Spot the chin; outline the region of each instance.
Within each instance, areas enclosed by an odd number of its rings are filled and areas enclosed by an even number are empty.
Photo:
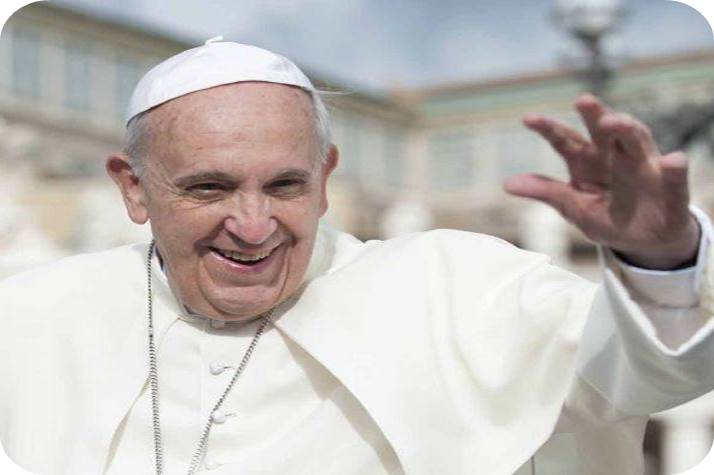
[[[242,295],[234,298],[209,300],[209,302],[221,319],[228,321],[236,321],[249,320],[259,316],[279,304],[281,300],[277,294],[275,295],[266,295],[256,299],[255,296]]]
[[[260,316],[270,310],[274,306],[268,305],[264,306],[257,306],[252,308],[228,309],[219,312],[220,319],[227,321],[247,321],[252,320]]]

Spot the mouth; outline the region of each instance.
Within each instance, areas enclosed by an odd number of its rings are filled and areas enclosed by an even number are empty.
[[[240,265],[252,267],[257,265],[269,259],[276,249],[281,246],[277,246],[271,249],[257,253],[247,253],[222,249],[214,247],[210,247],[210,250],[214,253],[227,260]]]

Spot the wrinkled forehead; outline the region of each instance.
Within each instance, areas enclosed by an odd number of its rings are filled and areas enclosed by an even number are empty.
[[[280,84],[260,82],[244,82],[215,87],[191,93],[164,103],[151,111],[151,125],[154,132],[173,135],[185,133],[195,133],[200,130],[208,132],[213,131],[229,130],[236,124],[260,126],[267,122],[276,126],[292,124],[312,124],[315,118],[314,107],[309,93],[298,87]]]
[[[259,136],[261,140],[289,145],[295,148],[318,147],[315,110],[309,93],[296,86],[261,82],[245,82],[220,86],[188,94],[162,104],[149,112],[147,130],[152,147],[175,150],[179,147],[189,146],[193,149],[209,147],[238,138]],[[163,155],[160,150],[154,149],[154,155]]]

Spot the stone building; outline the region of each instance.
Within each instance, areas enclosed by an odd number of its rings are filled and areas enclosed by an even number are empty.
[[[499,183],[514,173],[533,171],[562,177],[565,169],[548,146],[519,124],[523,114],[539,111],[574,124],[579,121],[570,104],[581,90],[571,71],[556,71],[492,80],[378,94],[347,90],[307,71],[319,88],[344,92],[329,97],[335,140],[341,151],[341,163],[330,190],[331,207],[326,220],[366,240],[423,228],[448,227],[495,234],[528,248],[549,253],[559,263],[590,277],[597,277],[594,247],[545,206],[506,196]],[[104,248],[149,237],[149,230],[129,223],[117,192],[103,172],[105,156],[122,148],[124,110],[136,82],[152,64],[194,45],[130,25],[115,23],[43,2],[23,7],[4,26],[0,39],[0,167],[10,187],[0,197],[0,277],[66,254]],[[617,108],[648,114],[671,110],[683,103],[707,103],[714,94],[714,49],[629,63],[620,69],[610,97]],[[690,467],[711,446],[714,398],[709,397],[654,418],[646,444],[651,474],[673,473]],[[714,169],[708,144],[694,144],[690,150],[695,201],[710,212],[714,206],[714,190],[710,186]]]

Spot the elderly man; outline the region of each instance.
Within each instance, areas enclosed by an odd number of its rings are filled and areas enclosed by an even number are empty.
[[[567,162],[571,177],[569,184],[533,175],[516,177],[505,185],[514,194],[547,201],[603,247],[604,285],[596,286],[549,264],[547,257],[519,250],[495,238],[456,231],[421,232],[385,242],[364,242],[317,224],[327,208],[326,184],[339,159],[337,149],[330,144],[328,116],[312,83],[289,61],[265,50],[228,42],[211,42],[161,62],[139,82],[129,107],[127,151],[109,157],[106,168],[120,189],[131,220],[150,224],[156,241],[73,258],[11,278],[0,285],[3,331],[0,337],[0,437],[8,455],[23,466],[40,474],[195,473],[206,469],[225,474],[641,474],[641,443],[647,414],[673,406],[713,389],[712,278],[703,273],[710,233],[706,216],[689,210],[685,158],[680,154],[661,156],[647,129],[636,120],[611,112],[589,95],[575,103],[592,139],[550,119],[531,115],[525,124],[545,137]]]

